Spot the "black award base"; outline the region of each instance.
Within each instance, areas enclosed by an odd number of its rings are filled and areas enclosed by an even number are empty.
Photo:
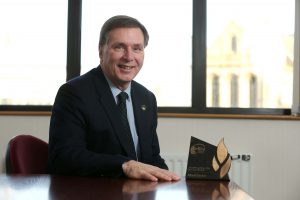
[[[231,158],[226,147],[224,143],[224,139],[222,138],[218,145],[219,146],[215,146],[203,141],[198,139],[192,136],[190,144],[188,161],[186,175],[186,179],[190,179],[213,180],[221,180],[228,181],[230,180],[228,174],[231,164]]]

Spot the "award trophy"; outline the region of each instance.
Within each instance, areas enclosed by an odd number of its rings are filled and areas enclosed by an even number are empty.
[[[224,143],[224,138],[222,138],[217,146],[212,145],[208,143],[198,139],[192,136],[190,144],[188,161],[186,175],[186,179],[190,179],[213,180],[221,180],[228,181],[230,180],[228,174],[231,164],[231,158],[226,147]]]

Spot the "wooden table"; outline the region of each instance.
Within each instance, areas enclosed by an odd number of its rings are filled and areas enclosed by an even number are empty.
[[[195,181],[183,179],[177,182],[153,182],[147,181],[126,179],[100,178],[76,177],[41,175],[33,175],[29,176],[19,175],[10,175],[2,174],[0,177],[0,199],[7,200],[62,200],[90,200],[94,199],[101,200],[254,200],[237,185],[233,182],[209,181]]]

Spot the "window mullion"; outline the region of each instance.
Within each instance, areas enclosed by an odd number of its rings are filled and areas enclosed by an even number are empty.
[[[67,48],[67,78],[65,79],[69,80],[75,77],[80,75],[81,55],[81,22],[82,4],[82,0],[69,0],[68,3],[68,30],[67,35],[68,33]]]
[[[192,75],[192,108],[196,110],[202,112],[206,105],[206,47],[206,0],[201,1],[195,0],[193,2],[193,40],[192,55],[193,59],[192,60],[192,68],[193,66]]]
[[[295,115],[300,115],[300,90],[299,92],[300,84],[300,63],[299,59],[300,55],[300,1],[296,0],[295,1],[295,25],[294,44],[294,59],[293,82],[293,97],[292,114]]]

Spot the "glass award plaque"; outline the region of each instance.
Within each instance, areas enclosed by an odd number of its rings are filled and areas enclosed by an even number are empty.
[[[189,152],[187,167],[186,175],[186,179],[190,179],[213,180],[221,180],[228,181],[230,180],[228,174],[231,164],[231,157],[226,147],[224,142],[224,138],[222,138],[217,146],[215,146],[192,136],[191,138]]]

